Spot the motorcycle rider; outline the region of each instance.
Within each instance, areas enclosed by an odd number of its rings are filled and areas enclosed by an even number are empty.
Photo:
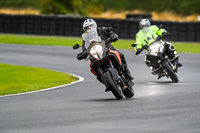
[[[144,45],[148,45],[157,40],[155,39],[160,35],[166,35],[167,31],[166,30],[162,28],[160,29],[155,25],[151,25],[150,21],[147,19],[142,19],[139,23],[139,27],[140,29],[138,33],[136,35],[136,40],[135,44],[137,44],[138,45],[134,48],[136,52],[136,55],[140,54],[143,50],[142,48]],[[180,67],[183,65],[177,61],[179,61],[179,56],[175,50],[174,47],[174,45],[168,42],[164,42],[166,43],[166,51],[169,58],[172,63],[175,62],[177,62],[177,66]],[[161,78],[159,75],[158,79]]]
[[[113,42],[116,42],[118,39],[118,35],[112,31],[112,27],[97,27],[97,26],[96,22],[92,19],[86,19],[83,23],[83,27],[84,33],[82,35],[83,41],[82,45],[82,49],[83,51],[77,55],[77,60],[86,59],[88,55],[85,53],[88,46],[84,46],[87,45],[86,43],[88,35],[89,34],[97,32],[98,36],[103,40],[106,42],[110,41],[108,42],[111,42],[106,45],[107,48],[109,48],[114,51],[117,51],[110,43]],[[134,79],[131,74],[128,68],[127,69],[127,65],[124,54],[118,51],[122,62],[122,66],[123,70],[127,77],[130,81]],[[91,71],[92,73],[97,76],[97,79],[101,82],[102,82],[98,75],[98,72],[96,72],[95,68],[92,68],[92,63],[95,61],[91,60],[91,65],[90,63]]]

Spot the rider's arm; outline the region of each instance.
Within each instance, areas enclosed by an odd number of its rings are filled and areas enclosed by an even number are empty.
[[[161,28],[158,32],[158,35],[162,35],[168,32],[166,30],[162,28],[162,30]]]
[[[166,30],[162,28],[160,29],[155,25],[152,26],[157,35],[162,35],[163,33],[167,33],[167,31]]]
[[[81,53],[77,54],[77,59],[79,60],[86,59],[88,55],[87,52],[85,45],[85,41],[83,39],[82,45],[82,49],[83,51]],[[85,32],[84,34],[83,32],[82,37],[84,39]]]
[[[136,52],[136,55],[140,54],[142,51],[143,44],[143,40],[139,37],[138,38],[138,34],[136,34],[136,40],[135,44],[137,44],[136,48],[135,46],[134,48]]]
[[[82,49],[83,51],[87,49],[85,47],[84,44],[85,46],[85,41],[83,39],[82,45]]]
[[[141,49],[143,45],[142,46],[143,42],[139,36],[138,35],[137,33],[136,36],[136,40],[135,44],[137,44],[136,48],[135,46],[134,49],[137,53],[138,49]]]
[[[79,60],[86,59],[88,55],[87,52],[87,51],[84,45],[85,43],[84,39],[82,45],[82,49],[83,51],[81,53],[77,54],[77,59]]]
[[[114,28],[110,27],[100,27],[102,28],[98,28],[98,32],[101,37],[103,36],[105,39],[110,38],[111,43],[112,42],[116,42],[118,39],[118,35],[111,30]]]
[[[88,34],[84,33],[82,35],[83,42],[82,43],[82,50],[85,51],[86,50],[85,43],[85,39],[87,35]]]

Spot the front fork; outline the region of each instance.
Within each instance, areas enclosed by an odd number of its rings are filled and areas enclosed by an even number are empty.
[[[116,70],[118,69],[115,69],[111,61],[110,60],[110,65],[113,71],[113,75],[115,72],[116,75],[114,80],[118,83],[116,84],[119,84],[120,85],[122,89],[124,89],[126,85],[125,85],[124,81],[126,81],[122,78],[124,78],[123,73],[124,72],[118,71]]]
[[[178,59],[174,62],[172,62],[166,55],[165,58],[168,63],[172,68],[174,72],[177,72],[178,70],[178,65],[177,67],[178,61]],[[175,58],[180,58],[178,57],[180,56],[176,57]],[[174,60],[175,60],[176,59],[174,59]]]
[[[109,71],[112,77],[113,81],[121,86],[121,88],[125,88],[125,85],[123,81],[119,75],[118,71],[115,69],[111,61],[109,61],[108,68],[107,68],[104,70],[102,70],[100,66],[98,69],[101,75],[101,79],[106,87],[107,89],[108,87],[108,85],[104,77],[104,74],[102,74],[108,71]]]
[[[161,64],[162,61],[166,61],[173,70],[173,71],[177,72],[177,66],[172,63],[171,62],[168,57],[169,56],[165,56],[161,61],[160,59],[160,63],[159,61],[161,67],[162,67],[165,74],[165,76],[169,77],[168,76],[168,72],[164,69],[166,68],[163,68],[163,66]]]

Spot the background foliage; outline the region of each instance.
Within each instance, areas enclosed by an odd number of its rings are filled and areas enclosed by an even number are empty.
[[[42,13],[51,14],[75,14],[86,15],[89,13],[87,12],[99,13],[103,11],[111,10],[118,11],[133,10],[137,9],[148,12],[151,11],[161,12],[166,11],[170,11],[183,15],[200,14],[200,0],[147,0],[1,0],[0,3],[0,8],[29,8],[40,9]]]
[[[76,14],[85,15],[87,14],[83,7],[83,3],[82,0],[42,0],[42,1],[41,5],[42,3],[41,9],[42,7],[42,13],[49,14],[69,14],[71,13]]]
[[[41,7],[41,1],[43,0],[0,0],[0,8],[29,8],[40,9]]]
[[[99,0],[99,5],[101,2],[104,6],[104,10],[112,9],[117,10],[128,10],[139,9],[145,11],[154,11],[159,12],[168,11],[172,11],[178,14],[186,15],[195,14],[200,14],[200,7],[199,9],[200,4],[200,0],[123,0],[125,1],[119,0],[108,0],[110,1],[104,0]]]

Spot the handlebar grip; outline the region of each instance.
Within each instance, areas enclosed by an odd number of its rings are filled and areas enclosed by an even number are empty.
[[[160,34],[156,39],[156,41],[159,41],[161,38]]]
[[[166,37],[170,35],[169,31],[168,33],[163,33],[163,35],[161,36]]]

